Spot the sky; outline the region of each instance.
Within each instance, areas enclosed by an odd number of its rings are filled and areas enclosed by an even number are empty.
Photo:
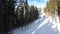
[[[28,4],[31,5],[33,5],[37,7],[38,8],[44,8],[46,6],[46,2],[50,0],[28,0]],[[15,0],[18,2],[20,0]]]
[[[37,8],[44,8],[46,6],[46,2],[49,0],[28,0],[28,4],[31,5],[37,6]]]

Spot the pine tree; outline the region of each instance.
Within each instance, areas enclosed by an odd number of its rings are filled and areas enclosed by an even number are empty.
[[[10,31],[13,25],[13,21],[14,11],[14,0],[8,0],[10,1],[6,0],[1,0],[2,5],[1,3],[0,7],[1,6],[0,10],[2,11],[0,11],[1,15],[0,13],[1,19],[1,30],[0,31],[3,33]]]
[[[58,11],[59,21],[60,19],[60,0],[57,0]]]

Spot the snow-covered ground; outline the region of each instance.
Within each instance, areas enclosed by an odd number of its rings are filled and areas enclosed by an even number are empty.
[[[39,25],[40,27],[31,33],[34,34],[60,34],[58,30],[55,28],[57,27],[53,28],[55,26],[55,22],[54,25],[51,20],[50,22],[51,17],[50,19],[48,18],[46,19],[45,20],[42,24]],[[52,26],[53,26],[53,27],[52,28]]]
[[[12,31],[12,34],[59,34],[59,30],[58,32],[59,28],[59,27],[56,26],[60,26],[60,25],[58,25],[51,20],[51,17],[44,17],[37,19],[37,20],[30,24],[26,26],[26,29],[24,25],[23,29],[24,27],[23,32],[21,27],[16,29]]]

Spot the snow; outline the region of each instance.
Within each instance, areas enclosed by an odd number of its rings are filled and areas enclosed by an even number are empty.
[[[57,23],[57,27],[56,25],[58,31],[60,32],[60,23]]]
[[[51,21],[49,20],[47,20],[43,22],[45,24],[37,30],[33,31],[32,34],[56,34],[60,34],[57,29],[52,28],[53,24],[49,22]],[[51,19],[51,18],[50,17],[50,19]],[[35,33],[33,33],[33,32],[34,32]]]
[[[46,19],[45,20],[45,21],[38,26],[36,30],[32,32],[32,34],[34,34],[37,29],[38,31],[40,27],[41,28],[44,24],[46,24],[49,19],[50,18]]]
[[[16,29],[12,31],[12,34],[60,34],[59,31],[60,33],[60,27],[59,29],[60,24],[59,26],[60,23],[57,23],[57,24],[53,21],[52,23],[52,19],[49,17],[44,17],[37,19],[37,20],[30,24],[25,27],[24,25],[23,30],[22,32],[22,27]]]

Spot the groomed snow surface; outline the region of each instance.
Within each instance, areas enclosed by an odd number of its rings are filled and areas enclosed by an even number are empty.
[[[37,20],[30,24],[25,27],[24,25],[23,29],[22,31],[22,27],[16,29],[12,31],[12,34],[60,34],[60,23],[56,23],[50,18],[52,17],[44,17],[37,19]]]

